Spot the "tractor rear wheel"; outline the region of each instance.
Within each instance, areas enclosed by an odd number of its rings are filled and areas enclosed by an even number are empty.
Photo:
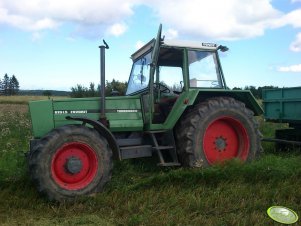
[[[39,191],[47,196],[51,200],[61,201],[64,200],[71,200],[78,196],[93,194],[102,190],[104,186],[111,178],[112,164],[112,153],[105,139],[98,134],[95,130],[79,125],[67,125],[55,129],[44,137],[40,141],[35,147],[29,158],[29,168],[31,176]]]
[[[243,103],[232,98],[226,97],[218,97],[216,98],[211,98],[197,105],[188,113],[184,115],[177,128],[177,148],[180,161],[184,166],[197,167],[205,167],[231,159],[238,158],[244,162],[252,160],[260,153],[262,149],[260,141],[261,135],[258,129],[258,125],[254,118],[252,111],[246,108]]]

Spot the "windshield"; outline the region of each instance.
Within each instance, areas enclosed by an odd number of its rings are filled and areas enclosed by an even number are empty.
[[[147,87],[149,83],[150,70],[151,56],[151,52],[149,52],[149,53],[138,59],[133,64],[129,80],[127,89],[126,94],[127,95],[134,93]]]
[[[222,83],[220,77],[219,69],[217,61],[216,55],[214,52],[198,51],[194,51],[190,50],[192,51],[188,51],[189,70],[190,86],[191,87],[215,88],[220,88],[222,87]]]

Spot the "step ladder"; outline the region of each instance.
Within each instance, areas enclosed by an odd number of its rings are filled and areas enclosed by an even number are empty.
[[[153,145],[153,150],[157,153],[159,160],[158,166],[180,166],[181,164],[179,163],[176,151],[176,147],[172,130],[168,131],[165,130],[161,131],[150,131],[146,132],[150,135]],[[159,144],[157,139],[156,134],[161,134],[167,138],[168,141],[169,139],[169,145]],[[164,153],[167,153],[171,159],[171,161],[166,161],[164,157]]]

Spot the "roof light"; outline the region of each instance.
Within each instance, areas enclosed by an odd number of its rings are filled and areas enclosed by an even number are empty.
[[[202,46],[207,47],[217,47],[217,45],[213,43],[202,43]]]

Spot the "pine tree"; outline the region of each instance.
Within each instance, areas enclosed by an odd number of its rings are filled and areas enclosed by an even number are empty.
[[[18,93],[19,89],[19,83],[15,75],[14,75],[11,77],[9,77],[6,73],[1,81],[1,78],[0,81],[0,94],[8,96],[9,95],[16,95]]]
[[[13,88],[14,90],[12,79],[13,78],[9,77],[9,82],[8,89],[7,93],[9,94],[6,94],[10,96],[13,95]]]
[[[9,90],[10,80],[8,75],[6,74],[5,74],[3,79],[2,82],[2,86],[4,95],[9,95]]]
[[[3,95],[3,89],[2,80],[0,78],[0,95]]]
[[[18,93],[19,89],[19,83],[16,77],[15,76],[14,74],[10,79],[10,95],[16,95]]]

